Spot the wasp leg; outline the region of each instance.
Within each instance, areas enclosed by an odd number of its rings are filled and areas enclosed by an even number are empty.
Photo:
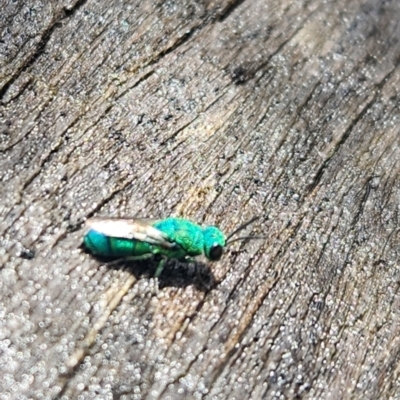
[[[153,254],[149,253],[150,254],[147,254],[139,256],[131,256],[120,258],[106,263],[109,266],[117,265],[124,262],[134,261],[138,261],[148,259],[153,257]]]
[[[136,261],[145,260],[153,257],[153,254],[151,253],[147,254],[146,254],[139,256],[130,256],[125,258],[124,260],[129,261]]]
[[[161,274],[166,263],[167,259],[163,257],[160,261],[156,269],[154,276],[156,278],[158,278]]]

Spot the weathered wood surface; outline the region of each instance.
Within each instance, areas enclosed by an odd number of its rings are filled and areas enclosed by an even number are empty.
[[[37,1],[1,1],[0,80],[1,271],[0,288],[0,399],[48,398],[237,399],[303,398],[307,399],[400,398],[400,308],[399,215],[400,193],[399,165],[400,5],[398,1],[353,0],[323,1],[312,0],[166,1]],[[234,245],[220,263],[203,265],[202,274],[209,274],[211,289],[202,283],[192,267],[185,270],[169,264],[158,284],[139,268],[111,268],[81,252],[82,220],[93,215],[165,217],[178,214],[202,223],[216,224],[227,232],[255,214],[263,217],[251,232],[266,232],[267,240]]]

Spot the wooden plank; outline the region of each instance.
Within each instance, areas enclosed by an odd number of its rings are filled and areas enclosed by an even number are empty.
[[[399,248],[398,209],[400,194],[399,169],[399,2],[354,1],[249,0],[217,2],[88,1],[7,3],[0,21],[3,33],[1,58],[0,149],[0,347],[1,392],[4,398],[144,398],[148,399],[399,398]],[[200,263],[200,278],[194,267],[169,263],[158,282],[151,277],[152,265],[108,266],[81,252],[82,222],[93,215],[157,217],[180,215],[203,224],[215,224],[228,233],[255,214],[262,218],[246,232],[267,235],[267,240],[235,243],[218,263]]]

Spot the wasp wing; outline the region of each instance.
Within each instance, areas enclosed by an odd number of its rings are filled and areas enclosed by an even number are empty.
[[[166,248],[172,248],[176,246],[175,242],[171,242],[166,234],[151,225],[155,222],[155,220],[137,219],[116,219],[110,218],[106,219],[100,218],[95,218],[91,219],[88,219],[85,224],[87,230],[94,230],[107,236],[128,239],[133,239],[162,246]]]

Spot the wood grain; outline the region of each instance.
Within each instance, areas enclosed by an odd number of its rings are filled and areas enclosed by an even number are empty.
[[[392,1],[242,0],[210,1],[33,1],[0,3],[0,302],[0,398],[41,399],[289,399],[400,399],[400,305],[399,220],[400,186],[399,172],[400,2]],[[151,277],[152,265],[107,266],[80,250],[83,220],[95,216],[150,217],[183,216],[203,224],[215,224],[228,233],[255,214],[261,217],[248,234],[266,234],[266,240],[235,243],[218,263],[199,263],[200,276],[194,266],[169,263],[158,282]]]

